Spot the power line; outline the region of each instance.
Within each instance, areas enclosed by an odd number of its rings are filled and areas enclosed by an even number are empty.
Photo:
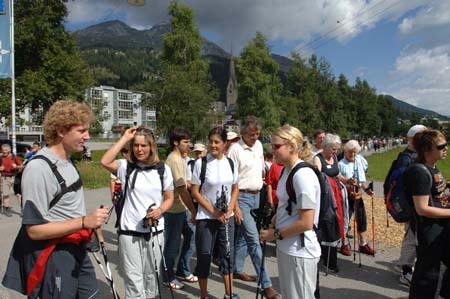
[[[344,36],[351,32],[351,30],[357,26],[358,25],[353,25],[345,31],[334,36],[329,37],[323,42],[311,47],[314,51],[321,47],[325,45],[334,39],[336,39],[339,35],[343,35]],[[346,23],[350,22],[350,20],[348,20],[343,22],[340,26],[338,26],[332,30],[310,42],[304,45],[297,50],[297,52],[299,52],[315,42],[319,41],[332,33],[336,31],[340,28],[346,25]],[[376,13],[370,16],[367,20],[368,21],[372,20],[372,19],[397,5],[402,1],[398,0],[392,4]],[[356,15],[356,17],[358,17],[364,14],[378,5],[386,1],[387,0],[384,0],[369,8],[367,8]],[[354,20],[355,18],[351,19]]]

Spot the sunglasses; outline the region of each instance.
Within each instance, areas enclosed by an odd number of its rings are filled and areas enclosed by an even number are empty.
[[[287,145],[283,143],[284,144],[271,144],[271,148],[274,150],[277,150],[284,145]]]
[[[441,150],[445,149],[448,145],[448,143],[443,143],[445,144],[437,145],[436,146],[437,150],[441,151]]]

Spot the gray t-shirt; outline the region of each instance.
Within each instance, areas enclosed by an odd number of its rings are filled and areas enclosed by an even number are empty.
[[[56,221],[62,221],[86,215],[83,187],[76,191],[67,193],[49,210],[50,202],[61,192],[61,188],[56,177],[47,162],[41,159],[33,159],[25,167],[22,179],[22,188],[24,207],[22,224],[41,224]],[[62,175],[68,187],[79,179],[79,174],[71,161],[61,159],[55,155],[46,147],[39,151],[39,155],[44,155],[51,161],[56,164],[58,172]]]

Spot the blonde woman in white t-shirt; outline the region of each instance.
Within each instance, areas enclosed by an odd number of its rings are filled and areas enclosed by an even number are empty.
[[[195,164],[192,179],[192,184],[191,191],[192,195],[199,203],[198,210],[196,216],[196,242],[197,260],[196,273],[198,277],[201,295],[200,299],[205,299],[210,298],[207,291],[207,281],[210,270],[214,240],[218,238],[220,251],[219,258],[224,281],[225,289],[224,299],[232,298],[237,299],[240,297],[232,291],[232,273],[234,254],[233,250],[234,246],[234,216],[233,211],[236,204],[239,190],[238,185],[238,175],[231,160],[224,155],[224,150],[227,139],[227,132],[223,128],[217,127],[210,131],[208,137],[209,154],[204,159],[206,159],[206,169],[203,182],[201,177],[202,159],[198,159]]]
[[[124,202],[119,221],[118,234],[120,267],[122,268],[124,275],[126,298],[156,298],[160,292],[158,267],[161,263],[162,255],[164,220],[163,214],[172,206],[174,199],[173,191],[174,187],[172,173],[168,166],[160,163],[156,142],[152,131],[144,125],[127,129],[122,137],[104,155],[100,162],[109,172],[116,173],[121,182],[124,193]],[[129,142],[131,153],[129,161],[123,159],[115,160],[118,153]],[[164,168],[162,179],[156,167]],[[128,165],[132,169],[131,173],[127,174]]]
[[[277,191],[279,202],[276,214],[272,222],[275,226],[266,230],[261,230],[260,236],[263,241],[277,241],[277,256],[280,284],[282,297],[291,299],[302,298],[314,298],[314,293],[316,286],[317,265],[321,254],[320,246],[316,235],[313,229],[318,220],[318,210],[320,202],[320,186],[318,178],[312,169],[308,167],[302,167],[294,174],[292,181],[296,196],[296,202],[289,203],[289,198],[286,188],[286,181],[292,169],[299,163],[303,162],[304,157],[309,156],[309,148],[303,148],[303,135],[297,128],[286,125],[273,132],[271,144],[275,161],[283,164],[285,168],[279,180]],[[291,213],[288,213],[287,208],[291,204]]]

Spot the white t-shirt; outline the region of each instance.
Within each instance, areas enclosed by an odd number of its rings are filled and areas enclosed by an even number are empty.
[[[297,200],[297,204],[292,203],[292,212],[290,216],[286,210],[289,197],[286,188],[286,181],[289,174],[287,171],[284,171],[279,180],[277,191],[277,196],[279,200],[277,211],[276,227],[280,229],[284,227],[288,226],[298,220],[298,209],[315,209],[314,222],[317,227],[320,207],[320,200],[321,192],[319,180],[313,170],[307,167],[303,167],[296,172],[293,178],[293,184]],[[304,247],[301,246],[300,235],[286,237],[281,240],[277,240],[277,247],[284,253],[292,256],[304,258],[316,258],[321,256],[321,249],[316,234],[313,229],[308,231],[304,232]],[[299,159],[294,166],[302,161]]]
[[[137,173],[135,185],[134,189],[131,189],[132,180],[134,176],[135,170],[130,174],[125,202],[120,221],[120,228],[123,230],[127,230],[146,233],[150,232],[149,228],[143,228],[143,219],[147,213],[147,209],[153,204],[155,204],[154,209],[160,207],[163,198],[161,190],[161,181],[157,169],[153,169],[148,171],[140,171]],[[163,179],[163,191],[169,191],[174,190],[172,174],[170,168],[164,164],[165,169]],[[122,190],[125,190],[126,174],[127,161],[124,158],[117,161],[119,165],[117,175],[122,183]],[[164,219],[162,216],[159,220],[157,230],[163,230],[164,226]]]
[[[226,193],[227,203],[230,204],[231,197],[232,185],[238,183],[238,176],[236,166],[234,166],[234,175],[229,162],[226,156],[224,156],[219,160],[208,154],[207,157],[207,162],[206,166],[205,179],[201,189],[201,195],[211,203],[215,207],[217,199],[221,196],[222,188]],[[195,163],[191,184],[196,185],[201,185],[200,176],[202,159],[198,159]],[[214,219],[210,213],[200,205],[199,205],[196,217],[197,220],[204,219]]]

